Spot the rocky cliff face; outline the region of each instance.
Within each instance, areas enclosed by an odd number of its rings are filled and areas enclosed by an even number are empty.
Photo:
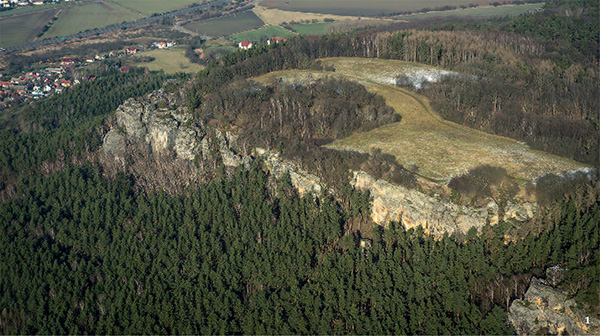
[[[125,136],[139,147],[147,146],[154,154],[166,154],[173,151],[179,157],[184,159],[193,160],[198,151],[200,142],[203,134],[199,128],[186,122],[191,117],[184,108],[180,107],[173,109],[158,106],[168,106],[166,100],[159,100],[159,104],[155,103],[156,94],[151,94],[145,99],[129,99],[117,109],[116,116],[118,129],[123,131]]]
[[[478,208],[459,205],[442,201],[418,191],[405,188],[401,186],[395,185],[383,180],[376,180],[366,173],[362,172],[355,172],[352,184],[357,188],[364,190],[369,190],[373,199],[372,218],[375,223],[385,225],[391,221],[401,221],[407,229],[414,228],[420,226],[427,232],[437,235],[442,235],[446,232],[451,233],[459,231],[465,233],[474,227],[478,228],[488,224],[495,225],[500,220],[499,216],[498,205],[492,201],[485,206]],[[510,202],[510,210],[505,213],[504,220],[512,219],[521,221],[532,217],[536,207],[531,204],[517,205]]]
[[[214,128],[206,129],[190,122],[191,116],[183,107],[169,108],[175,105],[170,101],[169,96],[158,93],[153,93],[144,98],[129,99],[116,110],[116,127],[112,128],[105,136],[103,146],[104,152],[123,162],[127,146],[157,155],[175,154],[176,158],[193,161],[197,156],[206,162],[216,159],[213,155],[218,155],[225,166],[234,167],[244,164],[247,168],[253,159],[252,155],[240,155],[236,153],[237,143],[237,138],[234,134]],[[255,155],[263,157],[266,166],[275,177],[279,178],[285,174],[289,175],[293,184],[301,194],[309,193],[317,195],[322,189],[320,180],[317,176],[310,174],[294,163],[284,160],[278,155],[262,149],[255,149]],[[212,152],[211,147],[219,150]]]
[[[304,194],[309,193],[314,195],[318,195],[322,189],[321,181],[317,176],[309,173],[294,163],[281,159],[279,155],[275,153],[270,153],[263,149],[257,148],[256,153],[262,157],[263,157],[265,164],[269,170],[275,177],[279,178],[285,175],[289,175],[293,186],[297,189],[300,194]]]
[[[104,150],[122,162],[128,146],[157,155],[173,155],[177,158],[191,161],[198,158],[207,163],[215,160],[214,155],[218,155],[225,166],[234,167],[241,165],[248,166],[253,159],[252,155],[241,155],[236,153],[237,139],[234,134],[213,128],[205,128],[191,122],[191,116],[185,109],[173,102],[169,95],[156,92],[144,98],[129,99],[116,110],[116,127],[109,131],[104,139]],[[376,180],[364,172],[356,172],[352,182],[355,187],[364,190],[369,190],[373,197],[372,218],[376,224],[385,225],[391,221],[401,221],[407,229],[422,226],[426,232],[437,235],[445,233],[461,232],[465,233],[473,227],[478,228],[488,223],[494,225],[500,220],[498,205],[493,201],[482,207],[468,207],[445,202],[418,191],[409,189],[380,180]],[[285,160],[278,155],[261,149],[255,149],[255,156],[262,156],[267,167],[274,176],[279,178],[285,174],[289,175],[293,184],[301,194],[310,193],[317,196],[324,186],[318,177],[304,170],[296,164]],[[519,204],[508,203],[504,210],[504,219],[523,221],[533,216],[536,207],[531,204]]]
[[[546,334],[561,335],[597,335],[600,330],[600,321],[592,317],[588,317],[583,313],[574,300],[567,299],[567,296],[558,290],[546,285],[540,279],[532,278],[530,286],[525,295],[523,300],[514,300],[509,309],[509,321],[515,328],[518,335]]]

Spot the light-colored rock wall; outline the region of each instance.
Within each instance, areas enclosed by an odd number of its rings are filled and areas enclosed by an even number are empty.
[[[309,173],[298,166],[297,164],[281,159],[279,155],[275,153],[271,153],[259,148],[254,152],[263,157],[266,166],[269,170],[277,179],[287,174],[290,176],[291,182],[301,195],[308,193],[315,195],[320,194],[322,188],[320,179],[315,175]]]
[[[235,150],[237,140],[234,134],[217,129],[205,130],[189,121],[191,117],[183,108],[156,108],[161,98],[152,94],[143,99],[129,99],[116,110],[117,128],[110,131],[105,138],[105,151],[117,155],[124,142],[129,142],[140,148],[145,146],[156,154],[165,154],[173,152],[180,158],[193,161],[197,154],[204,160],[211,160],[211,142],[216,144],[224,165],[232,168],[243,164],[248,166],[253,157],[238,155]],[[356,188],[369,191],[373,197],[372,218],[375,223],[385,225],[391,221],[399,221],[408,229],[420,226],[428,233],[439,235],[446,233],[461,232],[465,233],[474,227],[479,228],[488,223],[493,225],[499,222],[499,208],[493,200],[483,207],[469,207],[446,202],[417,191],[376,179],[363,172],[356,172],[352,182]],[[290,176],[292,183],[301,194],[310,193],[317,196],[323,187],[319,178],[309,173],[293,162],[284,160],[276,154],[257,148],[256,153],[264,158],[267,167],[273,175],[278,178],[286,174]],[[536,209],[532,204],[515,204],[510,202],[506,205],[504,219],[523,221],[532,217]]]
[[[574,300],[567,299],[567,296],[558,290],[545,285],[538,279],[532,278],[530,286],[522,300],[514,300],[509,309],[509,320],[519,335],[547,334],[562,335],[597,335],[600,330],[600,321],[592,317],[586,318],[585,314],[579,308]]]
[[[459,231],[465,233],[474,227],[479,228],[487,224],[494,225],[500,220],[498,206],[493,200],[483,207],[470,207],[446,202],[418,191],[395,185],[383,180],[377,180],[364,172],[355,172],[352,184],[357,188],[363,190],[369,190],[373,198],[372,215],[373,221],[381,226],[393,221],[401,222],[408,229],[420,226],[427,232],[441,236],[445,232],[451,233]],[[518,205],[510,203],[510,213],[504,215],[504,219],[521,221],[532,217],[536,207],[531,204]]]
[[[193,160],[200,147],[201,132],[195,126],[185,123],[191,117],[184,110],[180,109],[173,110],[156,108],[152,102],[154,98],[152,94],[145,99],[138,100],[131,98],[118,107],[116,114],[117,124],[118,128],[122,129],[131,142],[135,143],[139,146],[144,144],[149,146],[153,153],[158,154],[165,154],[171,151],[175,152],[178,157],[189,160]],[[110,139],[114,139],[114,134],[112,134]]]

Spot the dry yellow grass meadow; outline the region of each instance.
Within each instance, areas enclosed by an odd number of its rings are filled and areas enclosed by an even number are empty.
[[[559,173],[584,168],[585,165],[571,160],[531,149],[526,144],[507,138],[488,134],[444,120],[431,108],[426,98],[413,92],[398,87],[390,83],[403,69],[426,66],[411,63],[389,60],[349,58],[322,59],[325,65],[335,66],[336,72],[281,71],[262,76],[258,80],[265,83],[281,78],[287,81],[302,81],[327,76],[343,77],[360,82],[370,91],[382,96],[391,107],[402,116],[402,121],[387,125],[368,132],[360,133],[336,141],[326,146],[335,149],[369,152],[377,148],[396,157],[399,163],[410,169],[416,167],[420,176],[445,184],[451,177],[465,173],[470,169],[480,165],[498,166],[507,169],[510,175],[522,181],[529,181],[547,173]]]

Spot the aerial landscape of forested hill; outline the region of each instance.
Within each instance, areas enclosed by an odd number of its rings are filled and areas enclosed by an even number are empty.
[[[0,16],[0,118],[0,330],[1,334],[463,334],[467,335],[596,334],[600,331],[600,72],[600,4],[597,0],[505,1],[373,1],[261,1],[155,1],[109,0],[48,3],[4,9]],[[47,26],[22,23],[33,16],[48,20]]]

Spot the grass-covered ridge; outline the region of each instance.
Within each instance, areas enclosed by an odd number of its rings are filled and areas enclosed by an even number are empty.
[[[458,176],[477,166],[484,165],[500,166],[506,169],[510,175],[523,181],[529,181],[547,173],[558,173],[583,168],[587,166],[574,161],[531,149],[523,143],[503,137],[488,134],[444,120],[430,107],[427,98],[389,83],[404,69],[419,66],[412,63],[398,61],[352,58],[323,59],[322,65],[335,67],[335,72],[311,72],[285,71],[268,74],[261,79],[266,82],[282,77],[291,80],[306,80],[306,76],[340,76],[358,81],[371,91],[384,97],[387,104],[402,115],[402,121],[384,126],[368,132],[355,134],[332,143],[328,147],[338,149],[371,152],[376,148],[394,156],[404,167],[411,168],[423,176],[436,181],[447,182],[453,176]]]

